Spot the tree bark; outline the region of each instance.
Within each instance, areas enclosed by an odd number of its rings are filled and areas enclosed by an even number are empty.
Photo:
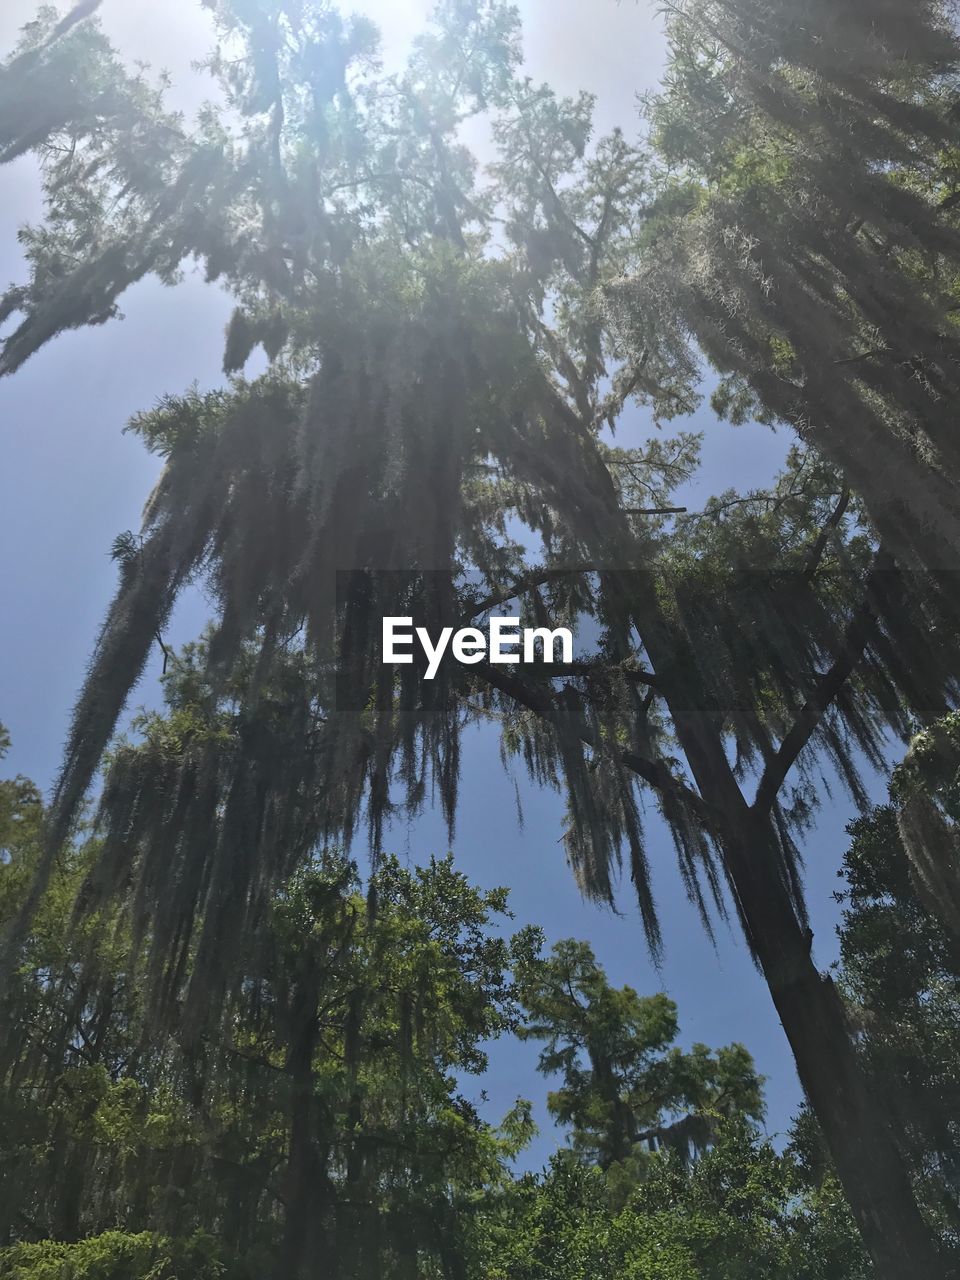
[[[277,1259],[276,1280],[301,1280],[310,1239],[318,1232],[317,1218],[324,1208],[320,1192],[320,1173],[314,1141],[313,1059],[318,1028],[315,996],[297,992],[292,1022],[295,1030],[286,1066],[291,1079],[291,1101],[289,1127],[289,1148],[285,1182],[283,1235]]]
[[[765,820],[753,819],[724,841],[727,864],[753,948],[792,1050],[800,1080],[819,1123],[844,1192],[880,1280],[946,1280],[958,1274],[944,1260],[934,1235],[919,1212],[908,1176],[881,1103],[871,1089],[858,1060],[840,997],[831,979],[817,970],[810,953],[809,937],[800,924],[773,862],[772,832],[762,830]]]

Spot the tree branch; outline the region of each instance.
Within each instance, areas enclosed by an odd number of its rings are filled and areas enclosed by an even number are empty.
[[[715,825],[709,807],[699,794],[675,777],[662,761],[649,760],[630,750],[613,747],[611,751],[625,767],[661,793],[679,794],[701,820]],[[552,693],[535,689],[515,676],[485,663],[473,667],[473,672],[490,685],[559,730],[563,729]],[[579,731],[580,741],[600,751],[605,744],[594,734],[585,728]]]
[[[520,578],[510,586],[488,596],[473,606],[466,616],[468,622],[480,614],[512,600],[529,591],[545,585],[568,574],[595,572],[598,567],[590,563],[566,568],[545,569],[532,572]]]
[[[854,364],[875,357],[890,354],[886,348],[874,348],[856,355],[844,358],[837,359],[833,361],[833,365],[840,366]]]
[[[800,710],[792,726],[783,739],[778,750],[766,767],[760,781],[752,807],[755,812],[764,813],[771,808],[788,773],[816,731],[825,713],[863,656],[876,622],[870,599],[872,585],[882,563],[890,563],[887,553],[879,551],[867,580],[866,594],[849,623],[838,654],[829,670],[819,676],[813,692]]]
[[[165,643],[158,628],[154,634],[163,655],[163,663],[162,674],[166,674],[169,661],[174,657],[171,651]]]
[[[630,682],[647,685],[652,688],[659,687],[659,681],[656,675],[633,665],[613,664],[601,661],[580,660],[569,663],[560,663],[544,664],[544,674],[548,679],[586,677],[599,673],[607,673],[617,675]]]
[[[623,508],[625,514],[632,515],[655,515],[678,514],[687,513],[688,508],[684,507],[653,507],[651,508]]]
[[[833,511],[821,530],[811,548],[804,571],[804,578],[808,581],[813,579],[827,545],[831,533],[840,523],[847,509],[851,496],[850,490],[845,486]]]

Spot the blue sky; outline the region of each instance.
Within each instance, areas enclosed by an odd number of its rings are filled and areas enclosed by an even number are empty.
[[[157,462],[121,430],[129,417],[167,392],[221,385],[222,330],[232,305],[220,291],[189,273],[173,290],[147,280],[123,296],[124,320],[60,337],[0,386],[0,531],[3,613],[0,629],[0,719],[10,728],[15,746],[7,765],[47,786],[55,773],[70,711],[102,616],[116,581],[107,551],[117,532],[138,526],[141,506],[157,475]],[[500,764],[496,733],[487,727],[473,731],[465,742],[462,799],[454,850],[460,866],[482,885],[510,884],[517,923],[538,922],[552,941],[569,935],[589,940],[613,980],[649,993],[665,989],[679,1004],[683,1043],[744,1041],[768,1079],[769,1129],[784,1131],[800,1097],[790,1054],[764,985],[750,963],[735,927],[720,930],[715,951],[682,893],[669,838],[657,819],[650,820],[649,848],[664,926],[665,958],[659,973],[650,963],[627,886],[621,895],[620,916],[582,901],[562,857],[562,800],[534,789],[518,774],[526,825],[517,827],[514,781]],[[631,127],[635,92],[654,85],[664,45],[650,7],[615,0],[524,0],[529,73],[569,93],[583,87],[598,93],[598,124]],[[104,23],[127,53],[171,70],[177,100],[189,109],[202,98],[188,64],[203,51],[208,23],[197,0],[105,0]],[[775,469],[786,442],[760,426],[729,428],[705,410],[689,426],[706,431],[703,468],[689,501],[732,487],[744,489],[765,483]],[[818,961],[824,966],[835,956],[837,870],[853,808],[844,798],[826,808],[806,844],[809,895]],[[547,1085],[535,1075],[536,1045],[494,1045],[489,1076],[464,1092],[488,1091],[490,1118],[504,1113],[518,1095],[531,1097],[546,1131],[526,1160],[537,1166],[555,1143],[543,1104]],[[0,169],[0,285],[23,277],[15,228],[38,215],[38,183],[32,160]],[[385,21],[388,57],[397,58],[428,7],[424,0],[375,0],[352,6]],[[416,862],[446,851],[448,842],[439,814],[391,830],[391,850]],[[205,619],[201,601],[194,597],[177,614],[169,637],[176,643],[195,637]],[[8,48],[17,27],[32,16],[33,4],[7,0],[0,15],[0,51]],[[155,699],[158,654],[133,704]],[[628,439],[645,434],[648,422],[637,410],[624,426]]]

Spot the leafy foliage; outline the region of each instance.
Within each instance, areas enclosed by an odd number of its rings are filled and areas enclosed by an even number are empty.
[[[210,1240],[202,1235],[187,1241],[166,1240],[147,1233],[132,1235],[119,1232],[107,1232],[73,1245],[47,1241],[35,1244],[20,1244],[0,1252],[0,1276],[13,1280],[177,1280],[185,1274],[196,1280],[218,1280],[225,1275],[225,1268],[217,1259]]]
[[[960,249],[958,226],[956,123],[960,46],[952,3],[830,5],[828,0],[678,0],[667,5],[670,56],[663,89],[647,101],[652,138],[663,162],[657,215],[649,219],[648,252],[631,278],[614,286],[609,296],[628,347],[643,349],[650,335],[680,354],[693,339],[723,379],[714,405],[741,422],[747,416],[788,423],[833,462],[866,503],[884,542],[903,562],[942,570],[954,567],[958,547],[957,458],[950,406],[957,396],[958,346],[956,295]]]
[[[611,1213],[607,1182],[600,1169],[557,1156],[542,1179],[524,1179],[501,1209],[491,1231],[485,1280],[586,1280],[605,1273],[642,1280],[864,1280],[869,1274],[846,1210],[834,1186],[810,1193],[793,1158],[779,1155],[741,1123],[722,1125],[716,1145],[689,1170],[678,1157],[657,1157],[625,1205]]]
[[[672,1046],[678,1034],[677,1006],[663,994],[642,998],[631,988],[612,989],[587,944],[568,941],[557,943],[550,958],[536,966],[523,986],[523,999],[528,1015],[520,1037],[546,1040],[538,1065],[542,1074],[562,1076],[562,1086],[548,1096],[548,1107],[560,1123],[571,1126],[573,1149],[606,1169],[609,1182],[617,1165],[617,1179],[629,1187],[644,1175],[652,1153],[669,1150],[686,1162],[707,1149],[713,1140],[716,1120],[735,1116],[762,1119],[761,1082],[743,1045],[730,1045],[714,1054],[703,1044],[695,1044],[689,1053]]]
[[[363,895],[351,864],[330,853],[302,871],[270,905],[261,952],[244,960],[245,979],[211,1034],[188,1050],[150,1024],[144,972],[137,965],[126,912],[115,909],[71,925],[74,896],[94,851],[89,841],[64,856],[44,901],[8,1000],[0,1120],[5,1154],[0,1173],[0,1234],[52,1238],[64,1245],[20,1245],[0,1257],[13,1274],[46,1275],[45,1267],[70,1266],[76,1276],[165,1278],[177,1266],[216,1276],[219,1262],[256,1271],[259,1257],[295,1269],[304,1249],[333,1249],[343,1276],[378,1275],[407,1258],[461,1256],[481,1187],[496,1187],[505,1176],[505,1163],[530,1133],[524,1105],[499,1134],[480,1120],[473,1105],[458,1090],[458,1079],[485,1069],[484,1044],[513,1027],[519,1014],[510,966],[532,963],[539,941],[535,930],[522,931],[510,943],[490,927],[507,910],[504,890],[478,891],[444,858],[414,872],[386,859]],[[24,792],[10,814],[9,858],[0,867],[0,901],[8,918],[29,885],[29,864],[36,858],[35,795]],[[191,1231],[216,1235],[217,1249],[185,1241]]]
[[[885,804],[850,826],[853,839],[844,859],[844,919],[840,934],[842,987],[860,1030],[862,1051],[876,1089],[881,1093],[919,1177],[931,1215],[954,1237],[960,1226],[958,1174],[960,1167],[960,1135],[957,1125],[958,1072],[958,1027],[960,1023],[960,948],[943,911],[928,909],[929,889],[914,873],[913,857],[901,836],[896,808]]]
[[[433,1280],[437,1277],[585,1280],[603,1260],[629,1275],[719,1277],[726,1265],[756,1268],[748,1274],[858,1280],[862,1273],[850,1223],[834,1192],[808,1190],[793,1165],[758,1140],[744,1113],[760,1114],[759,1084],[744,1050],[671,1050],[677,1015],[667,998],[611,990],[585,944],[561,943],[549,959],[539,956],[539,932],[527,929],[508,942],[491,924],[507,910],[505,891],[479,892],[446,859],[412,871],[387,858],[361,898],[354,870],[331,854],[301,873],[271,906],[266,945],[214,1034],[191,1052],[146,1030],[145,974],[133,963],[125,913],[85,923],[70,920],[76,883],[90,865],[91,847],[81,844],[63,859],[42,903],[8,1014],[0,1109],[4,1159],[0,1171],[0,1276],[20,1280],[252,1280],[253,1275],[295,1275],[299,1255],[322,1249],[331,1276]],[[611,1166],[597,1142],[559,1153],[542,1178],[511,1175],[509,1164],[532,1135],[528,1104],[520,1102],[497,1131],[458,1090],[463,1073],[483,1073],[488,1040],[510,1032],[570,1041],[572,1005],[547,994],[573,962],[578,1017],[627,1046],[618,1056],[635,1087],[629,1101],[639,1122],[686,1102],[711,1114],[711,1142],[684,1160],[659,1141],[641,1158]],[[33,797],[9,808],[8,858],[0,867],[0,900],[7,916],[29,884],[24,872],[37,855]],[[93,950],[100,979],[96,992],[82,985]],[[660,1101],[639,1102],[640,1083],[665,1087]],[[809,1256],[822,1258],[820,1272],[799,1266]],[[597,1120],[586,1089],[577,1098]]]

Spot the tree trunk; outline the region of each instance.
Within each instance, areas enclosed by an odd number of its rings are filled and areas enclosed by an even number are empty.
[[[71,1144],[60,1178],[57,1197],[57,1209],[55,1235],[58,1240],[71,1243],[78,1241],[81,1237],[81,1217],[87,1170],[86,1144],[82,1140]]]
[[[795,1058],[799,1078],[821,1127],[844,1192],[879,1280],[960,1280],[960,1273],[945,1260],[936,1238],[919,1212],[912,1186],[882,1106],[862,1072],[840,999],[831,981],[819,973],[812,960],[809,939],[782,871],[781,856],[770,808],[754,811],[747,803],[724,752],[723,727],[710,717],[711,700],[699,685],[697,656],[682,633],[666,617],[653,576],[649,570],[620,568],[605,571],[605,585],[636,630],[654,671],[680,746],[704,802],[710,811],[709,834],[719,844],[747,940],[766,980]],[[586,472],[606,510],[596,530],[584,529],[585,539],[598,538],[598,554],[621,548],[622,564],[637,564],[608,473],[600,465]]]
[[[696,662],[677,668],[684,641],[669,629],[647,574],[635,574],[623,584],[632,583],[632,616],[659,677],[679,742],[702,797],[715,815],[710,832],[719,844],[747,940],[765,978],[793,1052],[799,1078],[820,1125],[835,1168],[879,1280],[960,1280],[957,1271],[947,1265],[935,1236],[920,1214],[909,1178],[882,1105],[861,1070],[841,1000],[831,980],[816,969],[811,956],[811,943],[782,871],[780,847],[770,809],[756,811],[748,805],[726,757],[722,733],[704,709],[710,704],[697,688]]]
[[[287,1069],[291,1079],[291,1096],[288,1161],[285,1179],[283,1236],[277,1260],[277,1280],[301,1280],[310,1239],[318,1233],[317,1217],[322,1211],[317,1154],[314,1139],[313,1058],[317,1033],[316,999],[297,993],[293,1021],[295,1033],[288,1056]]]
[[[750,939],[792,1049],[800,1080],[820,1125],[839,1178],[879,1280],[950,1280],[958,1274],[947,1266],[933,1234],[918,1210],[913,1190],[881,1102],[870,1087],[857,1058],[842,1003],[831,979],[817,970],[810,953],[809,936],[800,925],[785,886],[777,874],[771,832],[747,811],[748,824],[723,842],[727,863]]]

